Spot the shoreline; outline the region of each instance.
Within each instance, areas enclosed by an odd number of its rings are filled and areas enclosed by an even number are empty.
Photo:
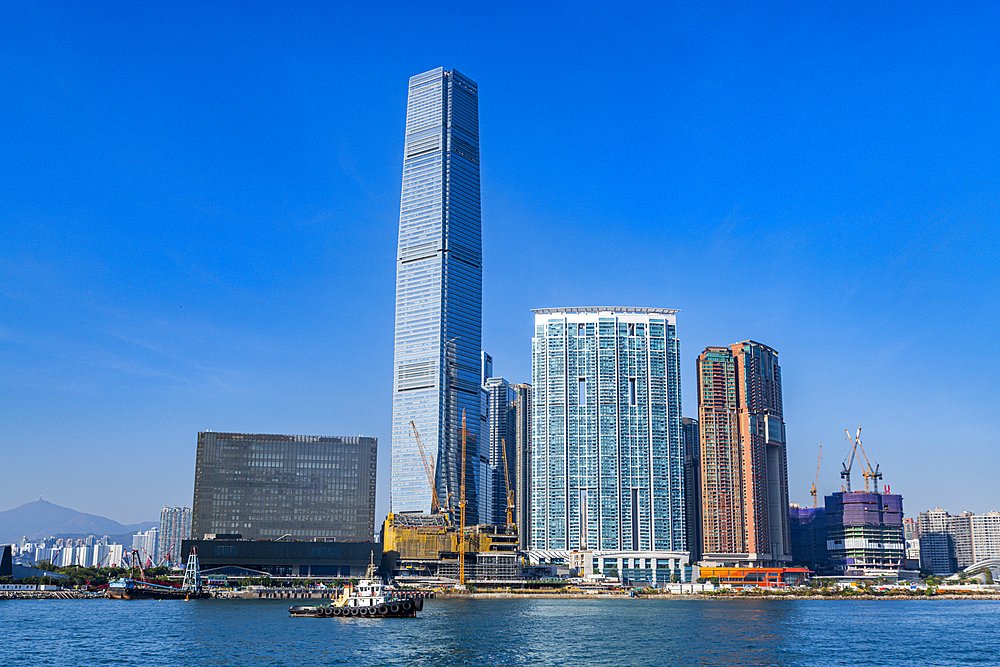
[[[966,594],[943,593],[930,596],[922,595],[805,595],[756,593],[710,594],[695,593],[661,594],[657,595],[641,594],[632,597],[627,594],[609,593],[557,593],[535,592],[516,593],[510,592],[436,592],[435,597],[443,599],[544,599],[589,600],[632,600],[638,602],[652,600],[765,600],[773,601],[788,600],[875,600],[888,601],[911,600],[1000,600],[1000,593]],[[0,600],[91,599],[107,599],[102,594],[76,590],[55,591],[0,591]],[[235,600],[278,599],[311,599],[308,597],[260,597],[248,591],[214,591],[211,599]],[[318,604],[322,604],[328,597],[311,597]]]
[[[763,594],[747,594],[743,593],[725,594],[711,594],[691,593],[654,595],[638,594],[634,597],[620,594],[550,593],[516,593],[502,592],[456,593],[438,593],[438,598],[471,599],[584,599],[607,600],[681,600],[685,599],[712,600],[899,600],[1000,600],[1000,594],[938,594],[930,596],[922,595],[823,595]]]

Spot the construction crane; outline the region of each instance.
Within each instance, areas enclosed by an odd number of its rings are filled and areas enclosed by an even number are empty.
[[[411,427],[418,446],[419,451],[431,491],[431,513],[435,514],[439,512],[440,508],[434,480],[433,467],[433,456],[431,456],[430,463],[429,462],[414,420],[410,420]]]
[[[459,585],[464,587],[465,581],[465,531],[466,509],[465,487],[466,477],[466,414],[463,408],[462,420],[461,439],[461,465],[460,492],[460,528],[458,544],[459,566]]]
[[[513,520],[513,512],[515,507],[514,500],[514,494],[511,488],[509,478],[508,465],[506,453],[505,440],[501,437],[501,448],[504,467],[506,491],[507,503],[506,511],[507,527],[508,535],[513,529],[516,533],[516,526]]]
[[[815,480],[812,484],[811,493],[813,500],[813,507],[816,508],[818,503],[817,496],[817,486],[820,468],[820,464],[822,453],[822,444],[820,444],[819,449],[819,455],[817,463],[816,474]]]
[[[869,490],[869,480],[872,480],[874,484],[874,492],[878,493],[879,480],[884,476],[879,471],[879,466],[878,462],[873,470],[862,443],[860,436],[860,427],[858,431],[857,443],[860,448],[867,467],[864,471],[865,481],[865,489],[867,493]]]
[[[843,469],[840,474],[842,478],[846,480],[846,492],[851,492],[851,483],[850,476],[860,435],[860,427],[858,430],[858,436],[855,438],[848,462],[842,463]],[[850,432],[845,429],[848,435],[847,439],[850,444],[851,441]]]

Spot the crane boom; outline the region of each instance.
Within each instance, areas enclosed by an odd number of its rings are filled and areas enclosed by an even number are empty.
[[[846,479],[846,491],[851,493],[851,484],[850,475],[858,443],[857,437],[854,441],[850,456],[849,463],[842,463],[843,469],[841,473],[840,472],[842,478]],[[846,428],[845,431],[847,434],[847,439],[849,443],[851,442],[850,433]],[[859,437],[860,435],[860,427],[859,429]]]
[[[509,475],[507,458],[506,453],[505,440],[501,437],[501,448],[504,467],[507,505],[506,510],[507,528],[508,532],[516,526],[513,521],[514,499],[509,480]]]
[[[879,480],[882,476],[878,469],[879,467],[877,463],[873,471],[872,467],[865,451],[860,436],[860,427],[858,430],[857,443],[860,448],[864,458],[867,469],[865,472],[866,486],[866,492],[869,490],[868,485],[868,480],[871,479],[874,483],[874,492],[878,494],[878,484]]]
[[[819,449],[819,454],[817,464],[816,472],[816,476],[811,489],[811,494],[813,498],[813,507],[816,508],[817,506],[817,487],[820,468],[820,463],[822,455],[822,444],[820,444]]]
[[[466,476],[466,415],[463,408],[461,438],[461,463],[460,494],[460,521],[459,544],[459,582],[460,586],[464,586],[465,582],[465,530],[466,508],[465,488]]]
[[[414,420],[411,420],[410,424],[415,438],[431,491],[431,513],[438,513],[440,506],[436,491],[433,472],[433,457],[431,457],[431,463],[428,463],[427,456],[421,440]]]

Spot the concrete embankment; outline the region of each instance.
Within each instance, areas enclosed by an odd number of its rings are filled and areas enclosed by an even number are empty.
[[[57,591],[0,591],[0,599],[91,599],[103,597],[101,593],[96,593],[74,590],[61,590]]]
[[[828,595],[748,594],[706,594],[694,593],[672,594],[638,594],[632,598],[628,594],[608,593],[593,594],[581,593],[552,593],[478,592],[449,592],[438,594],[441,598],[488,599],[588,599],[611,600],[631,599],[636,601],[662,599],[685,600],[886,600],[1000,600],[1000,594],[977,594],[963,595],[941,594],[932,596],[916,595]]]

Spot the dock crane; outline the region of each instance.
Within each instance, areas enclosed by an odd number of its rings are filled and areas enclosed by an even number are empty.
[[[858,436],[855,438],[848,462],[842,463],[843,469],[840,474],[842,478],[846,480],[846,492],[851,492],[851,484],[850,475],[858,444],[858,440],[860,437],[860,427],[858,430]],[[851,442],[849,430],[847,432],[848,437],[847,439],[849,443]]]
[[[516,526],[513,520],[513,512],[515,508],[514,498],[514,494],[511,488],[509,478],[508,465],[506,453],[505,440],[501,437],[501,448],[504,467],[507,504],[506,511],[507,531],[510,535],[512,528],[516,533]]]
[[[464,588],[465,582],[465,536],[466,502],[465,492],[466,478],[466,438],[467,434],[466,423],[466,414],[463,408],[462,420],[461,439],[461,465],[460,492],[460,528],[458,544],[459,568],[459,585]]]
[[[811,493],[813,501],[813,507],[816,508],[818,503],[817,498],[817,486],[820,468],[820,463],[822,455],[822,444],[820,444],[819,449],[819,455],[817,463],[816,474],[815,480],[812,484]]]
[[[440,510],[440,506],[435,485],[433,471],[433,455],[431,455],[430,464],[429,462],[414,420],[409,421],[416,441],[431,491],[431,513],[436,515]]]

